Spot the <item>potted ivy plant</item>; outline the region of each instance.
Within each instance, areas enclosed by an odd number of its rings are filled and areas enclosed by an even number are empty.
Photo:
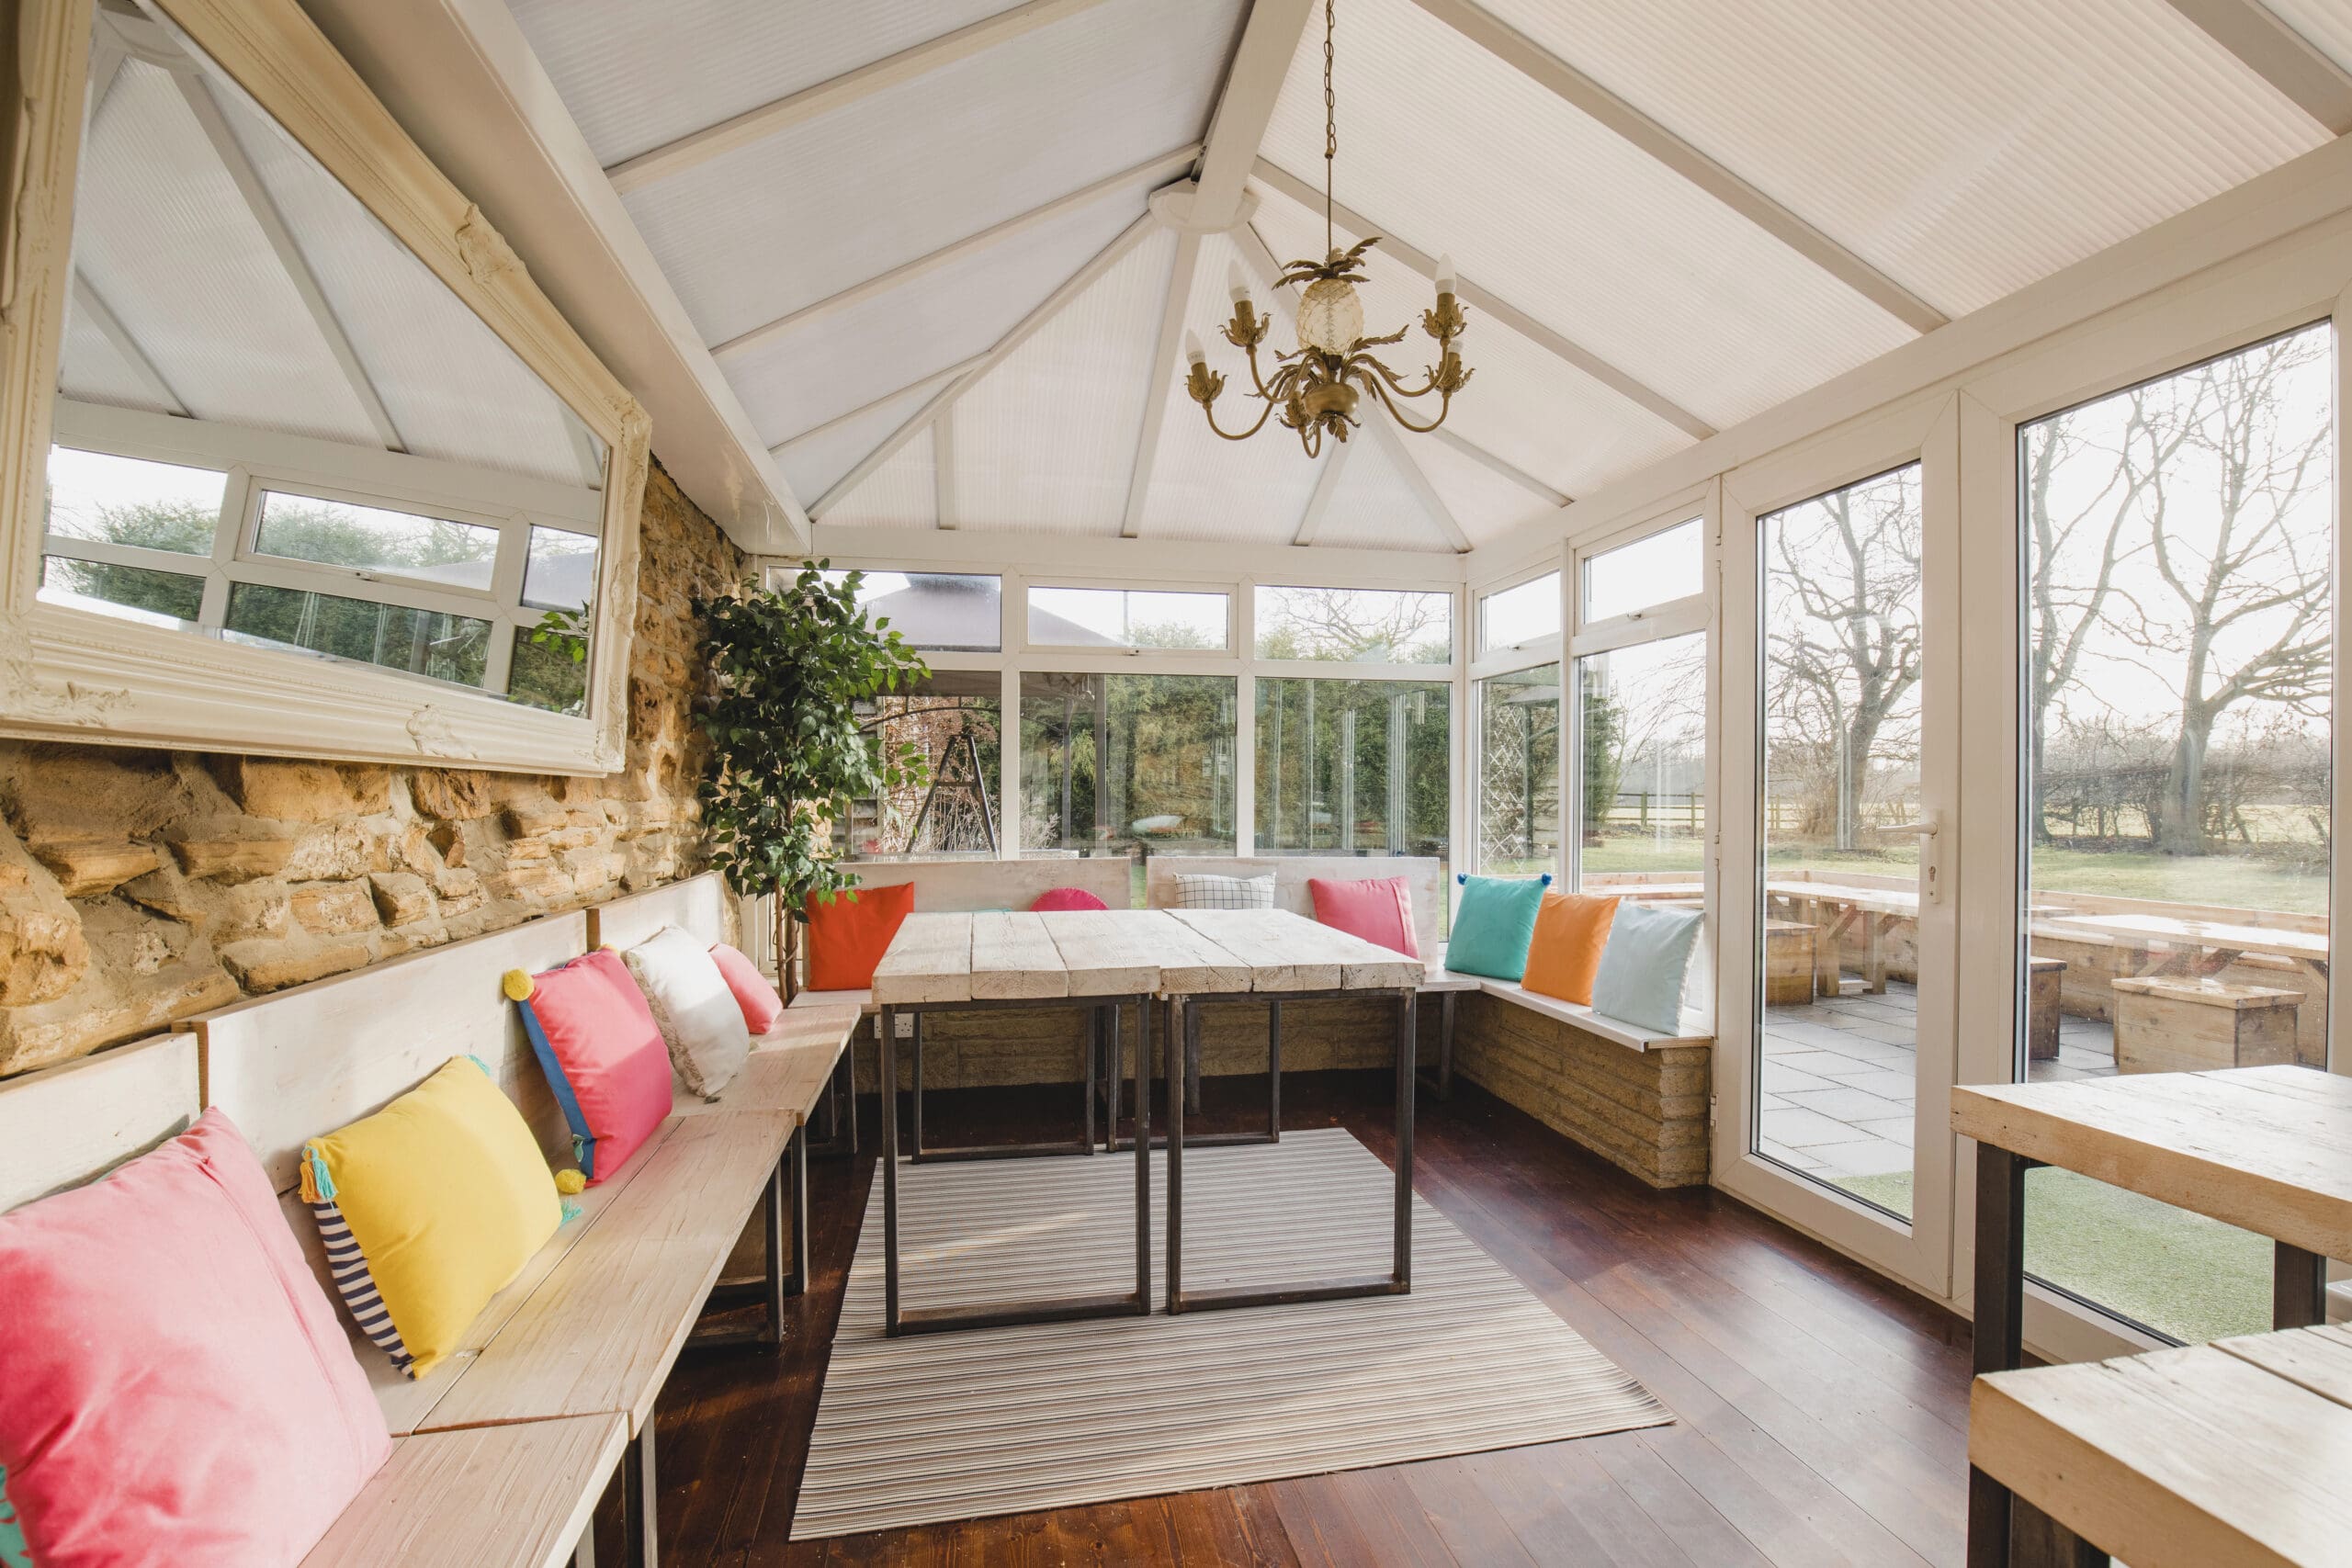
[[[927,664],[882,617],[871,620],[856,600],[861,572],[829,583],[822,560],[805,565],[790,582],[769,590],[749,582],[741,593],[699,604],[716,691],[703,722],[716,750],[712,769],[700,787],[714,863],[739,896],[773,897],[779,976],[788,1000],[797,990],[798,931],[809,895],[827,902],[857,880],[834,859],[831,828],[847,802],[924,783],[928,760],[914,742],[891,743],[861,728],[857,707],[929,675]]]

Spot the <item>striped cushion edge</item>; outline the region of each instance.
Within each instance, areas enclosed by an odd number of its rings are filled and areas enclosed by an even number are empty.
[[[1238,877],[1215,874],[1192,874],[1173,873],[1177,889],[1176,907],[1187,908],[1227,909],[1272,908],[1274,905],[1274,876],[1271,874],[1254,877]]]
[[[365,1337],[389,1355],[396,1371],[403,1376],[413,1376],[413,1359],[385,1306],[362,1252],[335,1202],[322,1200],[309,1203],[317,1223],[334,1285]]]

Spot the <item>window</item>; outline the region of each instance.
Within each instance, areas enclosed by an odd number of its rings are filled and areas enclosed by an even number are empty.
[[[500,540],[499,529],[371,506],[264,490],[255,544],[256,553],[487,592],[491,588]]]
[[[1231,853],[1236,841],[1234,809],[1236,681],[1226,676],[1039,673],[1023,675],[1021,708],[1023,844],[1025,852],[1148,853],[1151,852]]]
[[[2334,376],[2331,327],[2322,322],[2020,426],[2018,453],[2025,557],[2023,738],[2027,853],[2022,1075],[2036,1081],[2283,1062],[2325,1065],[2333,730]],[[2263,1238],[2055,1168],[2028,1175],[2027,1268],[2043,1281],[2175,1340],[2197,1341],[2269,1327],[2272,1247]],[[2192,987],[2166,984],[2163,971],[2238,987],[2222,1028]]]
[[[269,464],[239,455],[232,468],[214,468],[62,445],[51,448],[40,595],[44,601],[203,633],[225,641],[304,651],[503,695],[518,703],[571,716],[585,715],[598,544],[588,524],[555,527],[520,514],[500,523],[457,521],[419,505],[373,504],[307,493],[271,482]],[[510,547],[522,556],[521,586],[500,587],[499,559]],[[142,416],[103,411],[143,442]]]
[[[1442,665],[1452,661],[1452,593],[1440,592],[1268,586],[1256,590],[1255,654],[1259,659],[1371,663]]]
[[[1476,684],[1478,722],[1477,870],[1489,874],[1507,875],[1555,872],[1558,863],[1559,797],[1559,666],[1556,662],[1478,681]]]
[[[1702,519],[1694,518],[1629,544],[1588,558],[1583,564],[1581,625],[1589,626],[1701,594],[1705,591],[1706,555]]]
[[[1580,656],[1577,660],[1578,794],[1581,833],[1577,866],[1584,888],[1631,882],[1671,883],[1698,897],[1705,867],[1707,822],[1704,798],[1707,705],[1706,638],[1702,632]]]
[[[876,618],[887,618],[888,626],[919,649],[952,652],[995,652],[1001,648],[1001,579],[993,575],[876,571],[862,573],[856,601]],[[825,581],[838,584],[853,575],[849,570],[827,570]]]
[[[1487,595],[1479,603],[1479,652],[1486,653],[1529,645],[1558,635],[1561,629],[1560,575],[1555,571]]]
[[[1256,848],[1258,852],[1435,856],[1448,858],[1450,687],[1446,682],[1263,678],[1256,682]]]
[[[853,859],[921,859],[994,855],[999,852],[1001,706],[1000,676],[994,671],[937,671],[909,691],[876,697],[859,713],[860,728],[886,750],[900,751],[911,745],[930,764],[926,784],[903,787],[884,796],[852,801],[835,828],[842,852]]]
[[[1229,597],[1226,593],[1113,589],[1033,587],[1028,591],[1027,637],[1032,645],[1082,648],[1095,647],[1222,650],[1228,647]]]
[[[251,582],[234,582],[229,592],[225,628],[242,639],[302,649],[418,674],[447,682],[480,687],[486,671],[491,623],[484,620],[336,595]]]
[[[1906,1221],[1913,1213],[1917,1108],[1918,839],[1892,829],[1919,813],[1924,521],[1920,466],[1916,462],[1777,511],[1760,519],[1763,765],[1756,884],[1763,912],[1757,964],[1763,995],[1753,1043],[1758,1093],[1753,1146],[1762,1156]]]

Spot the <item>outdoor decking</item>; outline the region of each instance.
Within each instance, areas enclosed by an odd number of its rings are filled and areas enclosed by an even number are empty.
[[[1889,980],[1884,993],[1817,998],[1809,1004],[1768,1007],[1759,1096],[1760,1153],[1792,1168],[1830,1182],[1911,1170],[1916,1096],[1917,988],[1908,982]],[[2109,1076],[2115,1072],[2112,1026],[2103,1021],[2062,1016],[2058,1058],[2030,1064],[2032,1081]]]

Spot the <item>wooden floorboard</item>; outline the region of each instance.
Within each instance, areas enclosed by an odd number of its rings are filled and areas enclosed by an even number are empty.
[[[780,1349],[691,1352],[673,1371],[655,1421],[663,1562],[673,1564],[808,1568],[820,1564],[1591,1564],[1598,1568],[1740,1568],[1753,1563],[1955,1568],[1962,1559],[1970,1343],[1966,1323],[1712,1189],[1657,1193],[1473,1086],[1459,1083],[1450,1104],[1423,1100],[1416,1141],[1416,1189],[1563,1318],[1650,1388],[1677,1415],[1676,1426],[1364,1471],[805,1543],[787,1540],[827,1356],[875,1168],[866,1156],[812,1164],[810,1292],[792,1303]],[[1068,1111],[1067,1090],[963,1090],[926,1097],[927,1134],[943,1142],[1046,1136]],[[1285,1127],[1347,1126],[1385,1159],[1393,1150],[1382,1074],[1323,1074],[1285,1078]],[[1210,1079],[1207,1108],[1187,1125],[1244,1127],[1262,1113],[1261,1083]],[[621,1562],[615,1498],[599,1513],[599,1559]]]

